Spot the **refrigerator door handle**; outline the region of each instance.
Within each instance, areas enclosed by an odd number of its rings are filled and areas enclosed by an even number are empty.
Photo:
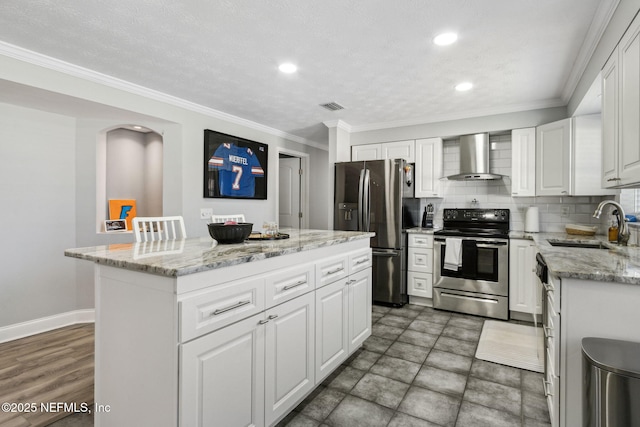
[[[360,172],[358,192],[358,208],[357,219],[357,228],[360,232],[364,230],[364,220],[363,216],[364,208],[363,204],[364,202],[363,198],[364,190],[364,185],[365,169],[362,169]]]
[[[364,201],[363,214],[363,222],[364,226],[363,231],[370,231],[370,173],[369,169],[366,169],[364,175],[364,186],[363,197]]]

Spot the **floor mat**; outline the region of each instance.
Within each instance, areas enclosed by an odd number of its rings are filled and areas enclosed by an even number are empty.
[[[542,373],[544,369],[543,333],[541,328],[499,321],[486,320],[484,324],[476,352],[476,358],[518,368]]]

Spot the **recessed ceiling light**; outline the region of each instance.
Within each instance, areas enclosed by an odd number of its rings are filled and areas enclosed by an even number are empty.
[[[450,33],[443,33],[438,35],[433,39],[433,43],[440,46],[444,46],[452,44],[457,41],[457,37],[458,37],[456,33],[448,32]]]
[[[141,130],[142,128],[142,126],[136,125],[135,125],[132,127],[136,130]]]
[[[284,63],[279,65],[279,69],[281,72],[289,74],[294,73],[297,71],[297,67],[295,64],[291,63]]]
[[[471,89],[472,89],[473,85],[472,83],[468,82],[462,82],[455,86],[456,91],[467,91]]]

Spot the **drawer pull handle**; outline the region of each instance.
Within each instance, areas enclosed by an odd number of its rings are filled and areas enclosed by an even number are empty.
[[[289,285],[283,287],[283,291],[284,289],[285,291],[296,287],[301,286],[307,283],[306,279],[305,281],[298,281],[297,283]]]
[[[261,320],[257,323],[261,325],[262,325],[267,323],[272,320],[276,319],[279,316],[277,315],[269,315],[267,319]]]
[[[550,382],[543,379],[543,385],[545,397],[552,396],[553,396],[553,393],[550,392],[548,388],[549,387],[552,385]]]
[[[333,270],[329,271],[324,275],[329,275],[337,273],[342,271],[345,269],[342,267],[340,267]]]
[[[554,292],[555,290],[554,286],[547,283],[543,283],[544,290],[547,292]]]
[[[352,279],[348,281],[347,280],[346,285],[349,285],[356,282],[356,280],[354,279]]]
[[[226,312],[240,307],[246,305],[250,304],[251,302],[250,300],[246,300],[244,301],[239,301],[239,302],[224,308],[218,309],[217,309],[210,314],[213,316],[218,315]]]
[[[365,259],[360,260],[356,262],[356,265],[359,265],[364,263],[369,262],[369,258],[365,258]]]
[[[546,338],[553,338],[553,329],[547,326],[543,326],[543,328],[544,334]]]

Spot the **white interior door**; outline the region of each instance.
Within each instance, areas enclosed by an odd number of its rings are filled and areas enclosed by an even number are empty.
[[[300,214],[301,210],[300,201],[300,176],[301,162],[300,158],[294,157],[279,157],[279,226],[300,229]]]

